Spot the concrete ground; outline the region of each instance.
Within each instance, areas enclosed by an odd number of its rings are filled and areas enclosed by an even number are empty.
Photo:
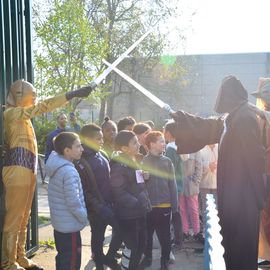
[[[181,250],[172,251],[175,257],[175,263],[170,265],[170,270],[202,270],[203,268],[204,259],[202,251],[203,246],[200,244],[192,240],[184,243]],[[49,245],[54,241],[53,236],[53,227],[49,224],[39,228],[39,239],[40,247],[33,257],[34,261],[43,266],[45,270],[51,270],[55,269],[55,262],[56,250]],[[90,270],[95,269],[94,263],[91,259],[91,238],[90,227],[88,226],[81,232],[82,240],[82,260],[81,269]],[[50,217],[47,195],[47,184],[42,184],[39,176],[38,178],[38,198],[39,216]],[[160,250],[158,242],[155,238],[154,244],[153,257],[153,265],[147,270],[157,270],[161,267],[159,266]],[[107,228],[104,246],[104,251],[108,250],[108,244],[110,240],[111,232],[111,227]],[[258,270],[268,269],[270,268],[258,268]],[[122,261],[119,258],[119,263]]]
[[[196,243],[189,242],[184,244],[183,250],[174,251],[175,263],[170,266],[170,270],[199,270],[203,269],[203,253],[197,252],[195,248],[202,248],[202,246]],[[33,258],[34,261],[41,265],[47,270],[52,270],[56,268],[54,267],[56,251],[47,245],[46,246],[44,241],[48,240],[53,239],[53,230],[51,225],[40,228],[39,233],[40,240],[43,244]],[[86,270],[95,269],[94,263],[91,259],[91,254],[90,239],[91,241],[90,227],[88,226],[81,233],[83,246],[82,251],[82,263],[81,268]],[[152,270],[156,270],[160,268],[159,262],[160,254],[160,250],[156,242],[153,254],[153,263],[151,267],[146,269]],[[110,239],[111,231],[110,227],[106,232],[106,236],[104,250],[106,251],[108,248],[108,244]],[[119,259],[119,263],[122,261]]]
[[[199,270],[203,269],[203,260],[202,245],[193,241],[189,241],[184,243],[183,248],[180,250],[174,251],[175,260],[174,264],[170,265],[170,270]],[[52,247],[50,245],[53,240],[53,229],[51,225],[40,226],[39,230],[39,236],[40,248],[35,254],[32,259],[40,265],[44,267],[45,270],[51,270],[55,269],[55,260],[56,250]],[[81,268],[86,270],[95,269],[93,261],[91,259],[91,237],[90,228],[88,225],[81,233],[83,246],[82,251],[82,261]],[[47,196],[47,184],[42,184],[40,180],[38,182],[38,198],[39,216],[50,217]],[[160,251],[158,243],[156,239],[154,242],[153,261],[152,267],[147,269],[151,270],[155,270],[159,269],[160,265]],[[111,233],[111,229],[109,226],[106,232],[105,244],[104,247],[105,253],[108,246],[110,239]],[[119,263],[121,260],[119,258]]]
[[[174,264],[170,265],[170,270],[199,270],[203,269],[203,254],[201,251],[202,246],[199,244],[191,241],[184,243],[183,249],[174,251],[175,260]],[[32,259],[47,270],[51,270],[55,269],[55,260],[56,250],[52,248],[48,245],[53,238],[53,229],[51,225],[43,227],[39,229],[39,235],[40,243],[43,244],[36,253]],[[95,269],[94,263],[91,259],[91,250],[90,243],[91,239],[90,228],[88,225],[81,233],[83,246],[82,251],[82,262],[81,269],[90,270]],[[157,241],[154,246],[153,259],[153,263],[151,267],[146,269],[152,270],[156,270],[160,268],[160,251]],[[108,228],[106,232],[105,244],[104,249],[106,253],[111,233],[111,228]],[[122,261],[119,259],[119,263]]]

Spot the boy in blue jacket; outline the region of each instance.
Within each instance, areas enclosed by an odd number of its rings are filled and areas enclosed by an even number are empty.
[[[46,174],[50,177],[48,188],[48,198],[52,225],[54,229],[54,235],[57,252],[56,261],[56,270],[64,270],[68,269],[75,270],[79,270],[81,263],[81,239],[80,232],[88,223],[86,208],[85,206],[83,192],[79,175],[72,161],[80,159],[83,151],[80,140],[77,134],[69,132],[63,132],[56,136],[54,140],[54,150],[50,155],[45,166],[46,170]]]

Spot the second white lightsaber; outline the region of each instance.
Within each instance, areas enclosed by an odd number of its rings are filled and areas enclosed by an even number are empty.
[[[173,113],[174,112],[169,105],[165,103],[142,86],[138,83],[123,72],[117,68],[112,66],[113,65],[107,62],[107,61],[103,59],[102,61],[109,67],[110,67],[119,75],[124,79],[127,81],[136,88],[147,97],[157,105],[161,108],[169,112],[169,113]]]
[[[106,78],[107,75],[112,71],[113,67],[115,67],[137,46],[146,38],[153,29],[151,29],[148,31],[135,42],[121,55],[111,64],[111,66],[104,70],[91,84],[96,85],[97,85]]]

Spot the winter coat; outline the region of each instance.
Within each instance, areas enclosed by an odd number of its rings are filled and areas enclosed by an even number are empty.
[[[112,197],[110,183],[110,170],[109,163],[106,157],[103,156],[101,152],[97,152],[83,145],[84,149],[81,159],[75,162],[76,169],[79,173],[81,179],[87,211],[89,216],[94,215],[100,215],[103,207],[111,206],[112,202]]]
[[[77,232],[83,229],[88,223],[87,215],[81,183],[79,175],[72,162],[69,161],[62,156],[53,151],[49,157],[45,166],[46,173],[50,178],[48,188],[48,196],[51,218],[52,225],[55,230],[59,232],[66,233]]]
[[[151,206],[147,190],[146,191],[145,183],[137,183],[136,175],[136,171],[137,167],[136,162],[132,161],[129,157],[121,153],[111,161],[111,176],[110,183],[112,190],[114,201],[114,207],[116,215],[121,219],[133,219],[145,216],[147,212],[151,211]]]
[[[160,156],[155,156],[150,153],[142,159],[142,163],[144,168],[149,171],[150,175],[149,179],[145,181],[151,203],[152,206],[156,206],[162,204],[170,204],[172,209],[173,213],[177,211],[178,205],[177,187],[176,184],[173,164],[169,158],[162,155]]]
[[[187,196],[193,196],[199,194],[200,180],[201,182],[203,169],[202,163],[202,159],[200,151],[195,153],[189,154],[189,156],[187,160],[183,162],[183,173],[184,191],[184,195]]]
[[[213,148],[212,150],[208,145],[203,148],[200,152],[201,152],[203,168],[203,173],[202,178],[200,184],[200,189],[216,189],[217,187],[217,169],[211,171],[210,166],[209,168],[210,163],[217,163],[218,153],[218,146],[216,143]]]

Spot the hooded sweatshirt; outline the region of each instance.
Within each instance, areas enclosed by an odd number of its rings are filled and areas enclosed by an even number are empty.
[[[45,166],[46,173],[50,178],[48,188],[48,196],[51,218],[52,225],[55,230],[62,233],[68,233],[77,232],[83,229],[88,224],[87,214],[80,177],[72,162],[66,159],[62,156],[53,151],[49,157]]]

